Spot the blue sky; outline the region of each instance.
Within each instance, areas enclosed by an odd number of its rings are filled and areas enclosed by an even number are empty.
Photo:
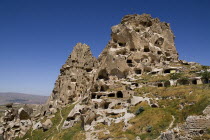
[[[180,59],[184,59],[188,61],[195,61],[205,65],[210,65],[210,0],[121,0],[106,0],[102,1],[96,0],[39,0],[0,0],[0,92],[19,92],[44,95],[50,95],[58,75],[60,67],[64,64],[68,56],[77,42],[87,43],[90,46],[94,56],[98,56],[110,39],[110,28],[114,25],[119,24],[122,17],[127,14],[138,14],[147,13],[152,15],[152,17],[158,17],[162,21],[169,22],[176,37],[175,41],[177,49],[180,55]]]

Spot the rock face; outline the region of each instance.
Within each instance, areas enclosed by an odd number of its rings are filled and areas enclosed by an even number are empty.
[[[98,64],[97,59],[93,57],[91,51],[90,52],[90,47],[85,44],[78,43],[74,48],[73,52],[71,54],[68,58],[66,62],[62,67],[60,70],[60,74],[55,84],[55,86],[51,95],[48,101],[48,104],[50,108],[54,106],[56,106],[68,104],[78,100],[80,97],[84,97],[87,92],[91,86],[93,82],[94,76],[93,74]]]
[[[24,105],[24,106],[18,109],[19,108],[8,108],[5,112],[5,116],[4,114],[3,120],[0,124],[2,123],[2,126],[0,126],[0,140],[1,138],[4,140],[12,140],[16,138],[17,137],[23,137],[33,125],[33,121],[37,120],[36,119],[35,117],[37,114],[41,109],[41,105]]]
[[[170,62],[178,61],[178,54],[175,47],[174,42],[174,35],[170,28],[169,24],[164,22],[160,22],[157,18],[153,19],[150,15],[146,14],[141,15],[128,15],[123,18],[120,24],[112,27],[111,39],[106,47],[102,53],[99,57],[100,62],[102,67],[101,69],[107,68],[106,69],[110,75],[115,75],[119,78],[127,77],[128,73],[133,74],[140,74],[144,72],[146,73],[150,72],[156,68],[161,68]]]
[[[42,125],[44,131],[46,131],[51,128],[53,124],[51,120],[49,119],[47,119]]]
[[[87,95],[86,103],[82,102],[75,106],[68,116],[63,125],[63,128],[71,127],[78,121],[82,120],[85,132],[90,130],[94,133],[94,126],[101,123],[110,125],[112,123],[124,122],[125,124],[124,129],[126,130],[129,126],[128,121],[135,115],[127,111],[127,108],[140,102],[145,101],[150,105],[150,99],[140,97],[140,99],[134,98],[132,89],[138,87],[137,83],[126,82],[126,77],[131,79],[132,75],[140,75],[143,73],[148,73],[153,71],[156,69],[166,67],[171,62],[178,62],[178,55],[174,43],[174,36],[170,28],[169,24],[160,22],[158,19],[153,19],[150,15],[144,14],[142,15],[128,15],[123,18],[120,24],[112,27],[111,39],[108,44],[99,57],[97,62],[96,60],[90,69],[88,66],[88,71],[84,71],[87,75],[93,69],[91,77],[92,79],[93,77],[92,84],[87,85],[91,88],[84,88]],[[96,66],[96,63],[99,63],[99,67]],[[76,98],[79,96],[73,93]],[[61,94],[63,90],[60,90],[59,94]],[[77,63],[83,62],[83,59]],[[63,84],[69,84],[67,81]],[[120,108],[115,109],[117,105]],[[80,56],[84,56],[82,52]],[[84,69],[84,65],[82,65],[82,69]],[[81,84],[75,81],[78,85]],[[94,140],[94,137],[89,138]],[[79,75],[82,73],[76,73]],[[157,108],[159,106],[155,104]],[[114,117],[118,115],[118,118]],[[74,48],[78,47],[78,45]],[[120,90],[113,90],[118,89]]]
[[[145,14],[141,15],[128,15],[123,18],[120,24],[112,27],[111,39],[106,47],[100,55],[98,60],[92,56],[89,46],[79,43],[74,47],[74,50],[60,70],[60,74],[55,84],[53,92],[48,101],[49,107],[68,104],[78,100],[81,97],[83,97],[88,94],[91,86],[93,91],[98,91],[97,87],[98,88],[102,88],[102,90],[107,90],[108,86],[106,85],[100,87],[101,83],[95,81],[100,79],[107,80],[114,76],[118,78],[118,79],[125,78],[129,75],[134,74],[139,74],[151,72],[155,69],[164,67],[170,62],[174,62],[178,61],[178,54],[174,45],[174,36],[172,32],[168,23],[160,22],[159,19],[153,19],[149,14]]]

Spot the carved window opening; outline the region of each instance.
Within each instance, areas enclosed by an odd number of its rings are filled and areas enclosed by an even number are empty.
[[[76,82],[76,80],[77,79],[73,78],[72,77],[71,82]]]
[[[87,72],[91,72],[93,70],[91,68],[87,68],[86,71]]]
[[[140,32],[140,29],[135,29],[136,32]]]
[[[197,85],[197,80],[195,78],[193,81],[192,79],[192,84],[193,84]]]
[[[96,99],[96,94],[94,93],[91,94],[91,99]]]
[[[141,74],[142,73],[141,69],[136,69],[135,72],[137,74]]]
[[[137,50],[138,49],[132,48],[130,48],[130,51],[136,52]]]
[[[161,47],[162,43],[163,45],[164,40],[165,39],[161,37],[159,38],[158,38],[154,44],[155,46],[160,47]]]
[[[120,91],[118,91],[117,94],[117,98],[123,98],[123,93]]]
[[[98,99],[102,98],[100,97],[104,95],[97,95],[97,99]]]
[[[107,95],[109,96],[107,97],[115,97],[115,93],[111,93]]]
[[[164,73],[176,73],[178,71],[175,69],[166,69],[165,68]]]
[[[167,61],[171,61],[172,58],[166,58]]]
[[[129,60],[128,58],[127,63],[132,63],[132,60]]]
[[[110,102],[106,102],[104,105],[104,109],[108,109],[109,107]]]
[[[145,46],[144,48],[144,52],[150,52],[150,50],[148,46]]]
[[[162,51],[157,51],[157,54],[160,55],[162,54]]]
[[[138,83],[133,83],[130,85],[133,85],[137,87],[138,87]]]
[[[109,79],[107,70],[105,69],[104,69],[100,71],[98,75],[98,79],[102,79],[107,80]]]
[[[98,104],[96,104],[94,105],[95,109],[98,109]]]
[[[163,84],[162,83],[158,83],[157,87],[158,86],[159,87],[163,87]]]
[[[71,90],[72,89],[71,86],[68,86],[68,90]]]
[[[126,45],[126,43],[120,43],[119,41],[118,45],[122,47],[125,47]]]
[[[127,60],[127,63],[129,67],[133,67],[132,60]]]

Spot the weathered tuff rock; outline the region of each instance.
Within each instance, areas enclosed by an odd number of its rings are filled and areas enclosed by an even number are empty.
[[[33,124],[33,120],[36,120],[37,113],[40,112],[41,108],[42,108],[41,105],[25,105],[19,109],[15,108],[7,108],[9,109],[5,111],[5,114],[1,122],[3,125],[4,126],[0,127],[0,138],[7,140],[11,140],[17,137],[23,137],[32,126]]]
[[[150,72],[156,68],[161,68],[172,62],[178,61],[178,54],[175,47],[174,42],[174,35],[170,28],[169,24],[164,22],[160,22],[157,18],[153,19],[150,15],[146,14],[141,15],[128,15],[123,18],[120,24],[112,27],[111,39],[108,44],[99,57],[100,62],[102,71],[104,68],[111,75],[115,75],[119,78],[127,77],[128,73],[133,74],[140,74],[144,72]]]
[[[100,55],[98,60],[92,56],[89,46],[79,43],[75,46],[73,51],[66,62],[62,67],[60,71],[60,74],[55,84],[54,90],[49,99],[48,102],[49,107],[68,104],[78,100],[80,97],[84,97],[89,91],[92,86],[92,91],[96,91],[100,88],[106,89],[109,87],[98,82],[93,81],[102,79],[107,80],[112,76],[116,76],[118,78],[125,78],[131,74],[138,74],[151,72],[155,69],[159,68],[166,67],[169,62],[173,62],[178,61],[178,54],[174,45],[174,36],[170,28],[169,24],[159,21],[159,19],[153,19],[149,14],[144,14],[142,15],[128,15],[123,18],[120,24],[112,27],[111,39],[106,47]],[[98,63],[100,63],[100,67],[98,69]]]
[[[45,131],[51,128],[53,124],[51,120],[49,119],[47,119],[42,125],[44,131]]]
[[[93,74],[95,70],[95,67],[97,67],[97,59],[93,57],[89,46],[85,44],[78,43],[74,48],[73,52],[71,54],[68,58],[66,62],[62,67],[60,70],[60,74],[55,84],[55,86],[51,95],[48,101],[48,104],[50,108],[54,106],[56,106],[68,104],[78,100],[80,97],[84,97],[87,92],[92,85],[93,81]]]

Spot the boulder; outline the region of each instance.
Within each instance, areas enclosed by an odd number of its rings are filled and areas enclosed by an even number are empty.
[[[41,122],[36,122],[38,123],[34,124],[32,128],[34,129],[32,130],[41,129],[42,127],[42,126]]]
[[[5,113],[5,117],[4,115],[3,119],[5,122],[14,120],[16,117],[17,119],[18,113],[17,109],[13,109],[13,108],[10,110],[6,110]]]
[[[203,114],[207,116],[210,116],[210,105],[209,105],[204,109]]]
[[[23,109],[25,108],[20,108],[18,111],[18,115],[20,120],[25,120],[30,119],[30,116],[26,110]]]
[[[168,131],[161,134],[161,140],[175,140],[175,136],[173,132],[174,131]]]
[[[135,140],[140,140],[142,139],[138,136],[136,136]]]
[[[94,119],[95,121],[96,115],[97,114],[93,111],[88,111],[84,119],[84,124],[86,125],[90,125],[91,124]]]
[[[23,137],[28,131],[28,130],[31,128],[32,124],[31,120],[20,120],[20,125],[19,129],[20,127],[20,132],[19,137]]]
[[[136,96],[134,96],[132,97],[130,103],[131,101],[131,105],[135,105],[134,106],[141,102],[146,101],[149,103],[150,103],[149,98],[147,98]]]
[[[55,114],[57,111],[57,109],[55,108],[51,108],[49,109],[52,114]]]
[[[42,124],[43,130],[44,131],[46,131],[51,128],[53,124],[51,120],[49,119],[48,119]]]

